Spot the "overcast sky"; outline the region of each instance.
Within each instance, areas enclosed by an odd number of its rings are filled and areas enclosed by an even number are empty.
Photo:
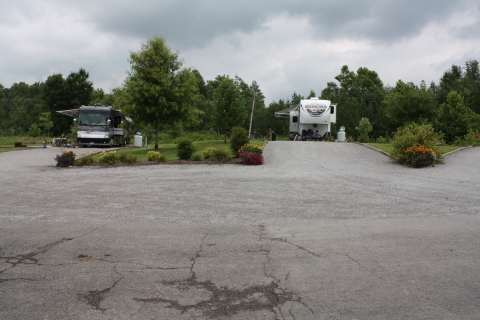
[[[240,76],[248,85],[255,79],[266,96],[266,103],[290,98],[294,91],[307,96],[312,88],[318,96],[328,81],[333,81],[344,64],[355,72],[360,66],[376,71],[385,85],[394,86],[397,80],[411,81],[418,84],[421,80],[438,82],[444,71],[454,64],[464,66],[467,60],[480,58],[480,0],[255,0],[138,0],[134,1],[102,0],[65,1],[61,0],[0,0],[0,83],[7,87],[16,82],[32,83],[45,80],[49,75],[61,73],[66,77],[71,72],[83,68],[89,72],[95,88],[102,88],[107,92],[121,85],[129,68],[128,58],[131,51],[138,51],[148,38],[156,35],[165,37],[169,46],[180,54],[185,66],[198,69],[205,80],[212,80],[218,75]]]

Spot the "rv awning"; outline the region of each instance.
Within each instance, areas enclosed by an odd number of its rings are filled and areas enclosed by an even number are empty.
[[[275,113],[275,117],[280,118],[289,118],[290,116],[290,111],[292,111],[298,107],[298,105],[294,105],[286,109],[276,112]]]
[[[72,117],[77,117],[78,115],[78,109],[71,109],[69,110],[65,110],[55,111],[58,113],[66,115]]]

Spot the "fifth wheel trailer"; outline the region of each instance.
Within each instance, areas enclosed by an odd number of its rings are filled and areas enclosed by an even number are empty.
[[[336,104],[331,102],[330,100],[321,100],[318,98],[312,98],[308,99],[302,99],[299,104],[281,111],[275,112],[275,117],[285,118],[289,118],[289,136],[290,140],[308,140],[323,140],[331,135],[331,123],[336,123]]]

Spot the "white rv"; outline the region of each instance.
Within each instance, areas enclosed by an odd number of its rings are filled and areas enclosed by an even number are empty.
[[[100,104],[96,104],[93,106],[82,106],[77,109],[57,111],[59,113],[70,116],[75,118],[74,122],[78,124],[77,141],[79,147],[96,146],[102,146],[125,145],[126,143],[124,130],[120,125],[124,120],[131,121],[131,119],[125,116],[121,111],[105,105]]]
[[[330,136],[331,132],[331,123],[336,123],[336,104],[332,104],[330,100],[321,100],[318,98],[311,98],[309,99],[302,99],[299,105],[293,106],[289,108],[275,113],[276,118],[277,117],[289,118],[289,136],[290,140],[322,140]]]

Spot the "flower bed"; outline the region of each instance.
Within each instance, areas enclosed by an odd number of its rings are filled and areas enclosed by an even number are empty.
[[[406,165],[416,168],[428,166],[433,165],[437,162],[438,158],[437,152],[429,148],[422,146],[411,146],[405,150],[405,154],[407,159]]]
[[[61,153],[63,154],[58,155],[58,153],[54,159],[57,161],[57,166],[62,167],[66,167],[73,166],[75,162],[75,160],[76,154],[72,151],[65,151]]]

